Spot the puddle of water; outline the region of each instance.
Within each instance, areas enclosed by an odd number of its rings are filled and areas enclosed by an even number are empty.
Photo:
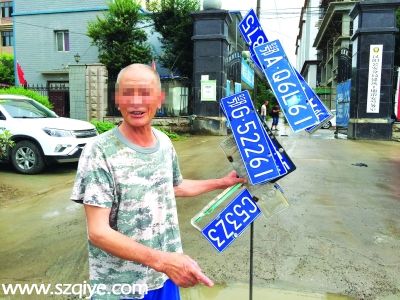
[[[43,215],[43,218],[52,218],[56,217],[60,215],[60,213],[57,209],[56,211],[52,211],[48,212]]]
[[[73,203],[65,207],[66,211],[71,212],[72,212],[82,209],[82,205],[77,203]]]
[[[249,287],[245,284],[232,284],[228,285],[217,285],[211,288],[203,286],[197,286],[193,288],[185,289],[180,289],[182,300],[199,300],[203,299],[212,300],[242,300],[249,299]],[[328,293],[316,293],[293,291],[274,288],[254,287],[253,290],[253,300],[265,299],[282,300],[349,300],[354,298],[352,298],[345,296]]]

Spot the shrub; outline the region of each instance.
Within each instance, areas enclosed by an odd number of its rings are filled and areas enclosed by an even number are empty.
[[[94,119],[93,118],[90,122],[95,126],[99,134],[100,134],[109,130],[117,126],[113,123],[108,121],[101,121]],[[174,132],[170,131],[158,126],[153,126],[156,128],[167,135],[170,139],[175,141],[178,140],[182,139],[182,136]]]
[[[49,101],[47,96],[44,96],[39,93],[32,90],[21,88],[23,87],[8,87],[10,88],[0,89],[0,94],[5,94],[20,95],[28,97],[33,99],[50,109],[54,108],[53,107],[53,106]]]
[[[170,131],[158,126],[153,126],[168,136],[171,140],[175,141],[183,139],[182,138],[182,136],[174,132]]]
[[[10,85],[14,85],[14,60],[12,55],[7,53],[2,53],[4,54],[0,54],[0,84]]]
[[[7,130],[3,130],[5,131],[0,132],[0,159],[6,158],[5,157],[7,152],[7,148],[12,147],[15,145],[14,141],[10,138],[12,137],[11,133]]]
[[[100,134],[109,130],[115,127],[116,126],[114,123],[107,121],[101,121],[94,119],[93,118],[90,122],[95,126],[99,134]]]

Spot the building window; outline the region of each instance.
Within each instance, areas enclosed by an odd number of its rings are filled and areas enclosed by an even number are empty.
[[[11,31],[3,31],[5,32],[1,32],[1,45],[4,47],[9,46],[13,46],[13,32]]]
[[[4,18],[13,16],[12,15],[13,11],[12,1],[9,1],[5,2],[0,2],[0,6],[1,10],[0,13],[0,17]]]
[[[69,32],[67,31],[55,31],[56,43],[56,47],[57,51],[63,51],[61,52],[69,51]]]
[[[4,18],[13,16],[12,15],[13,11],[12,1],[9,1],[5,2],[0,2],[0,6],[1,10],[0,13],[0,17]]]

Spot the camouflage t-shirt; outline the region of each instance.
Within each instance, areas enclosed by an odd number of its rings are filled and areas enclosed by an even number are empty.
[[[127,140],[121,133],[117,127],[98,137],[92,144],[86,146],[81,156],[71,198],[77,202],[100,207],[111,208],[110,219],[110,226],[121,233],[134,239],[138,242],[151,248],[169,252],[182,252],[175,197],[173,187],[181,183],[182,179],[175,150],[169,138],[161,132],[153,128],[153,132],[157,139],[156,146],[149,148],[140,147]],[[147,284],[149,290],[157,289],[163,286],[167,276],[144,265],[118,258],[96,247],[89,242],[89,265],[91,284],[105,284],[109,286],[113,284]]]

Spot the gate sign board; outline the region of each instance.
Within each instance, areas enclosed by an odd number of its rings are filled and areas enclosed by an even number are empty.
[[[218,252],[222,252],[258,217],[261,213],[261,212],[257,205],[253,202],[252,197],[248,190],[244,189],[241,193],[232,200],[218,215],[218,216],[202,229],[202,233],[207,240],[213,245]]]
[[[381,44],[379,45],[370,45],[369,67],[368,78],[368,83],[367,106],[367,113],[379,113],[380,101],[381,74],[382,72],[382,59],[383,45]]]
[[[271,87],[292,130],[297,132],[320,123],[311,106],[299,80],[287,59],[280,42],[276,40],[254,48],[257,57],[263,69],[263,71]]]
[[[243,92],[221,99],[220,104],[230,124],[232,131],[248,175],[249,181],[254,185],[269,181],[281,175],[276,165],[265,135],[263,126],[260,123],[247,89]],[[284,174],[284,169],[280,171]]]

